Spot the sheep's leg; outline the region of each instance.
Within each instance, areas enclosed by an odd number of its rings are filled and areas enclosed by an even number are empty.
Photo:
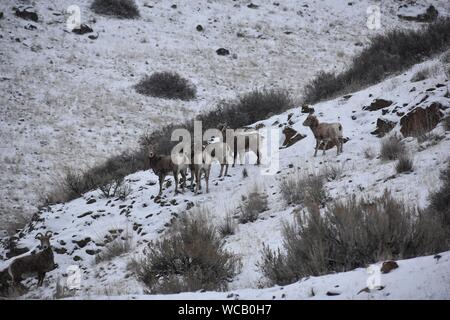
[[[325,155],[329,140],[327,138],[325,141],[324,139],[324,144],[323,155]]]
[[[335,138],[335,142],[337,149],[337,155],[341,154],[340,153],[341,144],[339,138],[337,138],[336,140]]]
[[[340,152],[343,153],[343,145],[344,143],[343,138],[339,138],[340,144]]]
[[[232,167],[234,167],[236,163],[237,153],[238,152],[234,152],[233,158],[234,156],[233,160],[233,164]]]
[[[200,183],[200,170],[196,169],[195,172],[196,187],[195,188],[195,194],[198,194],[199,193]]]
[[[219,178],[222,177],[224,166],[224,164],[221,164],[221,168],[219,176],[218,175]],[[226,176],[226,173],[225,174]]]
[[[177,195],[179,193],[178,188],[179,179],[178,174],[180,174],[176,171],[173,172],[175,183],[175,195]]]
[[[240,165],[243,166],[241,165],[245,164],[245,157],[246,153],[244,152],[239,152]]]
[[[38,284],[37,284],[39,287],[42,286],[45,275],[45,273],[43,272],[39,272],[38,275]]]
[[[187,178],[187,174],[186,170],[181,170],[182,180],[183,178],[182,188],[183,193],[185,190]]]
[[[257,155],[257,165],[260,165],[261,152],[259,148],[258,148],[256,153]]]
[[[229,176],[228,173],[229,164],[227,163],[225,166],[225,176]]]
[[[158,196],[159,198],[162,194],[163,184],[165,176],[161,174],[159,176],[159,191]]]
[[[206,193],[209,193],[209,179],[210,169],[210,165],[206,171],[205,169],[205,177],[206,189]]]
[[[318,139],[316,139],[316,143],[314,157],[316,157],[318,148],[320,143],[320,140]]]

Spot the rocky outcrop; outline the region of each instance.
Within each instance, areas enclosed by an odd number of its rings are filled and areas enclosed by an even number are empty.
[[[420,8],[411,7],[406,4],[401,6],[400,5],[398,17],[401,19],[409,21],[424,22],[431,22],[436,20],[439,14],[436,8],[432,5],[429,6],[425,11],[426,12],[419,12]]]
[[[375,99],[369,106],[365,106],[364,105],[363,110],[370,111],[376,111],[385,108],[389,107],[393,102],[388,100],[382,99]]]
[[[285,139],[281,147],[279,148],[287,148],[306,137],[306,135],[304,135],[298,132],[294,129],[291,127],[287,126],[283,129],[282,133],[285,135]]]
[[[371,134],[381,138],[391,131],[395,126],[397,123],[397,122],[381,118],[378,118],[377,121],[376,128]]]
[[[443,116],[441,109],[445,109],[441,104],[437,102],[433,102],[430,106],[426,108],[418,107],[411,111],[405,115],[400,119],[400,130],[404,137],[410,136],[414,137],[428,132],[435,128]]]

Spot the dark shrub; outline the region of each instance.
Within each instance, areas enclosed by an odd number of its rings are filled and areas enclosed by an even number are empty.
[[[386,161],[389,160],[393,160],[397,159],[402,155],[404,154],[405,150],[405,148],[403,142],[402,142],[400,137],[396,135],[392,135],[392,136],[387,137],[382,140],[381,145],[380,155],[381,159]]]
[[[382,35],[377,35],[371,39],[371,44],[355,57],[347,70],[338,74],[332,73],[321,72],[305,86],[304,93],[304,102],[310,104],[336,96],[354,91],[378,82],[384,79],[389,75],[402,71],[417,63],[421,62],[434,54],[447,49],[450,44],[450,18],[443,18],[418,30],[410,30],[404,31],[398,30],[394,30]]]
[[[280,187],[281,192],[284,199],[287,204],[303,204],[307,203],[324,204],[326,199],[326,193],[324,187],[324,175],[320,174],[301,174],[297,171],[281,180]]]
[[[95,263],[98,263],[110,260],[123,254],[130,252],[133,246],[132,243],[132,238],[127,233],[123,238],[119,237],[108,243],[102,250],[102,252],[98,253],[95,257]]]
[[[429,197],[430,203],[429,208],[438,215],[442,217],[443,220],[449,234],[450,236],[450,162],[448,162],[447,166],[441,173],[440,178],[442,185],[437,191],[431,193]]]
[[[425,255],[447,250],[446,233],[439,218],[425,211],[419,212],[406,208],[403,204],[393,199],[389,193],[385,192],[383,196],[370,201],[352,199],[344,202],[335,202],[321,214],[317,206],[312,206],[308,209],[309,213],[298,213],[295,225],[286,225],[284,229],[284,236],[283,251],[264,248],[262,260],[258,265],[265,276],[275,284],[281,285],[291,283],[306,276],[326,274],[332,272],[340,272],[349,270],[387,259],[409,258],[421,255]]]
[[[234,235],[235,233],[236,225],[231,214],[227,212],[226,216],[222,223],[218,227],[218,231],[219,233],[223,238],[230,235]]]
[[[138,8],[134,0],[95,0],[92,2],[91,9],[96,13],[102,15],[113,16],[118,18],[131,19],[139,17],[140,15]]]
[[[442,121],[443,121],[444,127],[446,131],[450,131],[450,116],[446,116]]]
[[[268,210],[268,197],[265,191],[259,191],[257,187],[253,191],[248,193],[247,196],[243,196],[242,201],[240,207],[239,222],[243,224],[256,221],[261,213]]]
[[[196,88],[192,83],[178,74],[173,72],[157,72],[145,77],[135,86],[137,92],[144,95],[152,96],[161,98],[172,99],[191,100],[196,97]]]
[[[182,215],[169,232],[166,238],[149,243],[144,260],[134,263],[139,278],[149,287],[152,293],[177,293],[185,291],[210,290],[225,290],[229,281],[237,274],[240,267],[240,260],[234,255],[223,248],[224,243],[206,217],[203,212]]]
[[[408,156],[404,154],[400,156],[396,165],[396,172],[399,173],[408,172],[412,172],[413,170],[413,163],[412,159]]]

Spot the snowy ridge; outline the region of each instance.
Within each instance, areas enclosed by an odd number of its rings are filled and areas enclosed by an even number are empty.
[[[327,298],[326,291],[336,291],[340,294],[331,298],[359,299],[438,298],[450,298],[450,252],[442,253],[438,262],[432,256],[400,261],[399,268],[381,277],[388,290],[357,294],[366,284],[367,275],[365,269],[313,278],[281,288],[256,289],[265,283],[255,264],[260,260],[263,243],[273,248],[282,247],[282,223],[291,221],[293,208],[284,204],[279,189],[279,181],[297,168],[302,172],[317,171],[331,165],[342,166],[342,174],[337,180],[326,183],[326,190],[333,199],[342,199],[353,195],[366,196],[381,195],[386,188],[390,189],[394,197],[422,207],[426,206],[428,193],[439,187],[439,174],[450,156],[450,136],[440,122],[432,132],[442,137],[436,144],[420,143],[414,138],[403,139],[414,160],[414,173],[396,175],[394,162],[383,162],[379,159],[366,159],[364,155],[366,149],[370,147],[375,155],[379,154],[380,138],[371,134],[379,117],[387,117],[398,122],[401,116],[418,107],[426,107],[435,102],[440,103],[447,115],[450,101],[446,96],[448,82],[438,58],[415,66],[409,71],[351,95],[312,105],[321,121],[340,121],[344,129],[344,136],[350,139],[344,146],[344,153],[336,157],[336,149],[330,149],[324,157],[320,151],[316,159],[312,157],[314,145],[312,132],[301,124],[306,116],[299,107],[257,123],[280,130],[291,120],[293,128],[308,136],[289,148],[280,150],[280,173],[273,175],[263,175],[257,166],[245,165],[250,177],[242,179],[243,165],[230,169],[231,177],[217,178],[221,166],[214,165],[211,172],[210,193],[195,196],[189,191],[173,197],[173,184],[164,190],[163,206],[150,198],[158,193],[157,177],[150,171],[137,172],[125,178],[132,191],[126,201],[103,198],[99,190],[88,192],[83,197],[64,204],[53,205],[40,212],[26,229],[18,244],[31,248],[36,245],[35,234],[49,229],[54,232],[52,243],[59,268],[47,274],[43,288],[36,288],[36,279],[29,279],[23,282],[30,290],[23,298],[52,298],[55,292],[56,279],[64,279],[69,265],[79,265],[82,271],[81,289],[74,298],[102,298],[106,295],[116,298],[222,299],[233,293],[242,298],[280,299]],[[226,238],[226,248],[240,256],[243,262],[242,271],[229,286],[230,293],[184,293],[179,295],[143,295],[146,289],[127,269],[127,264],[134,255],[140,254],[147,242],[161,237],[174,219],[193,205],[208,205],[212,210],[211,221],[217,225],[224,219],[227,209],[234,210],[240,201],[241,196],[253,188],[255,184],[262,186],[269,196],[269,210],[261,214],[259,220],[239,226],[235,235]],[[105,239],[121,233],[127,233],[133,237],[134,251],[107,262],[94,263],[96,253],[102,250]],[[436,65],[438,70],[426,80],[411,83],[411,78],[417,70]],[[378,98],[392,100],[393,104],[383,110],[367,111],[362,109]],[[0,247],[0,257],[5,258],[5,250]],[[398,123],[392,132],[398,132],[400,128]],[[9,261],[2,261],[0,266],[6,266]]]

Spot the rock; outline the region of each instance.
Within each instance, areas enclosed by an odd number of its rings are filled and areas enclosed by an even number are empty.
[[[32,11],[28,11],[29,8],[19,9],[21,8],[15,8],[15,15],[26,20],[31,20],[35,22],[39,21],[38,20],[38,16],[36,12]]]
[[[95,35],[89,35],[88,38],[92,40],[94,40],[98,39],[99,35],[98,33]]]
[[[67,253],[67,249],[63,247],[53,247],[53,250],[58,254],[63,254]]]
[[[82,218],[86,216],[90,215],[94,212],[92,211],[88,211],[76,217],[78,218]]]
[[[436,8],[432,5],[431,5],[427,8],[425,12],[421,13],[417,13],[418,8],[413,6],[409,7],[408,5],[403,5],[399,7],[399,13],[397,16],[401,19],[409,21],[424,22],[431,22],[436,20],[439,14],[439,13]]]
[[[384,274],[388,273],[393,270],[399,267],[397,263],[394,261],[391,260],[383,262],[381,269],[380,268],[381,273],[385,273]]]
[[[37,28],[37,27],[31,24],[29,24],[24,27],[26,30],[36,30]]]
[[[302,139],[306,137],[307,136],[300,133],[299,133],[294,129],[291,127],[287,126],[283,129],[282,133],[285,135],[285,139],[280,149],[283,148],[287,148],[291,146]]]
[[[204,31],[204,30],[203,26],[199,24],[199,25],[196,26],[196,30],[200,32],[203,31]]]
[[[428,132],[435,128],[443,116],[443,114],[440,109],[445,109],[441,104],[437,102],[433,102],[430,106],[426,108],[418,107],[414,109],[405,115],[400,119],[400,130],[404,137],[410,136],[414,137]]]
[[[73,259],[75,261],[82,261],[83,260],[80,256],[76,255],[78,256],[74,256]]]
[[[3,12],[0,11],[0,19],[2,19],[4,15]]]
[[[259,7],[260,6],[252,3],[251,3],[246,6],[249,8],[254,9],[258,9]]]
[[[87,248],[86,253],[90,255],[94,255],[99,253],[102,251],[99,249],[94,250],[92,249],[88,249]]]
[[[175,4],[171,5],[172,10],[173,9],[176,9],[178,7],[176,6],[178,5]]]
[[[340,293],[332,291],[327,291],[326,294],[328,296],[335,296],[340,295]]]
[[[87,204],[91,204],[96,202],[96,199],[95,198],[91,198],[85,203]]]
[[[79,28],[76,28],[72,29],[72,32],[76,34],[82,35],[83,34],[90,33],[94,32],[92,31],[94,30],[85,24],[81,24]]]
[[[356,120],[358,118],[354,115],[352,115],[351,118],[352,120]]]
[[[86,237],[86,238],[79,240],[72,240],[72,244],[73,243],[77,244],[79,248],[83,248],[84,247],[89,243],[92,241],[90,237]]]
[[[220,48],[216,50],[216,52],[218,55],[225,56],[230,54],[229,50],[228,50],[224,48]]]
[[[392,101],[381,99],[376,99],[368,106],[363,107],[363,110],[370,111],[374,111],[388,107],[393,103]]]
[[[397,122],[381,118],[378,118],[377,121],[376,128],[371,134],[375,135],[380,138],[384,136],[388,133],[394,128],[397,123]]]
[[[301,108],[301,112],[304,113],[314,113],[314,108],[312,108],[307,105],[303,105]]]

